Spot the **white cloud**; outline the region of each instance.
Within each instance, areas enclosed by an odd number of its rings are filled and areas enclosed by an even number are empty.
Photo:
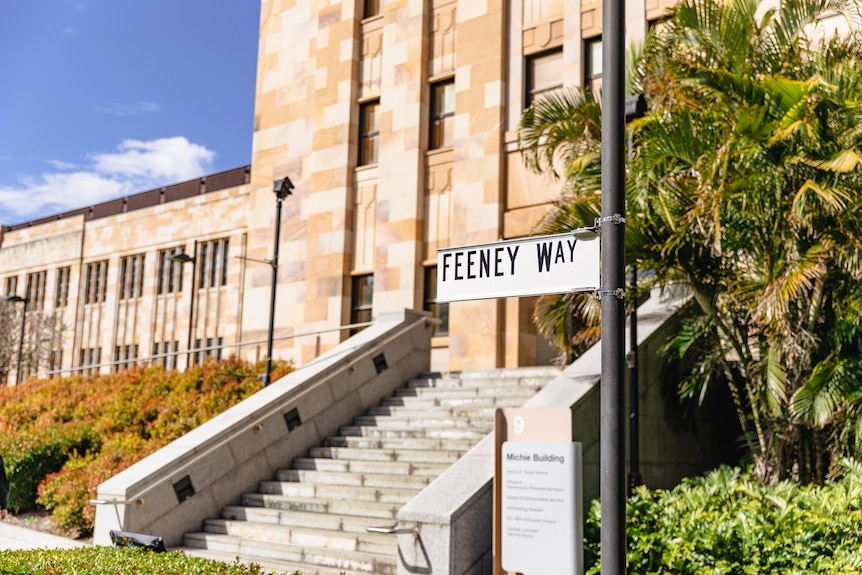
[[[133,104],[118,104],[107,106],[93,106],[96,111],[121,117],[132,116],[140,114],[157,112],[161,110],[160,104],[153,102],[140,102]]]
[[[202,169],[212,163],[215,153],[202,146],[190,143],[185,137],[175,137],[149,141],[125,140],[118,147],[119,153],[94,155],[96,170],[101,173],[126,177],[144,178],[150,180],[165,180],[182,181],[203,175]]]
[[[0,223],[13,224],[83,207],[135,193],[200,177],[210,172],[215,153],[182,137],[174,137],[149,141],[125,140],[118,146],[117,152],[92,155],[93,164],[75,171],[48,173],[21,178],[15,187],[0,187]],[[54,161],[51,164],[60,170],[73,165]]]
[[[45,162],[51,165],[55,168],[59,170],[71,170],[79,167],[75,164],[66,162],[58,160],[52,160],[46,159]]]

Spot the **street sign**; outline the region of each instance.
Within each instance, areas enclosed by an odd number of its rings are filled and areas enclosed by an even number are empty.
[[[437,303],[492,298],[526,296],[598,290],[600,285],[600,243],[597,230],[593,228],[580,228],[569,233],[524,238],[463,247],[439,249],[437,271]]]

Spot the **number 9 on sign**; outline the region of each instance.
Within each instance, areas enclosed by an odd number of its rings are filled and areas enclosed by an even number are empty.
[[[513,428],[514,432],[518,435],[522,434],[525,430],[525,422],[524,417],[519,415],[513,419]]]

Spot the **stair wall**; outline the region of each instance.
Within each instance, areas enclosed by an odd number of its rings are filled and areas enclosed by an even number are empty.
[[[284,462],[305,456],[309,449],[334,433],[343,422],[363,413],[409,379],[429,369],[432,320],[424,312],[397,310],[380,315],[374,324],[312,362],[268,386],[241,403],[101,484],[98,489],[94,544],[111,545],[109,530],[120,530],[162,536],[167,546],[179,546],[185,533],[200,529],[204,518],[217,516],[224,507],[237,503],[239,495],[255,489],[260,482],[271,478]]]

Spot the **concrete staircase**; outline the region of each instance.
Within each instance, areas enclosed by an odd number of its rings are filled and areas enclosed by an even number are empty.
[[[265,570],[308,575],[333,573],[395,575],[397,563],[397,538],[392,535],[368,532],[367,527],[392,526],[400,508],[493,429],[496,408],[520,406],[561,372],[554,368],[519,368],[454,374],[425,374],[411,381],[364,414],[341,428],[338,436],[327,438],[323,446],[312,448],[306,457],[294,460],[290,467],[277,472],[275,479],[261,482],[257,493],[243,494],[239,505],[224,508],[221,517],[204,520],[203,531],[185,534],[183,548],[187,554],[230,562],[257,563]]]

